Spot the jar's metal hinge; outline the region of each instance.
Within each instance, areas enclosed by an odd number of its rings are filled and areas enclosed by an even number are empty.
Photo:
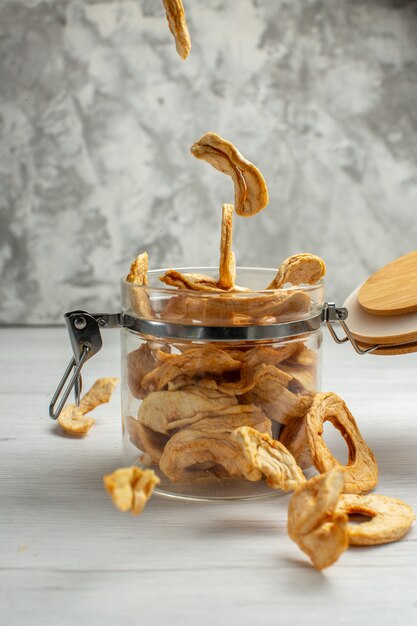
[[[102,346],[101,329],[121,327],[124,323],[122,313],[110,314],[93,314],[83,311],[73,311],[65,314],[64,318],[68,331],[73,352],[73,355],[54,394],[49,407],[49,416],[54,420],[58,418],[72,390],[75,390],[75,403],[79,405],[82,386],[81,371],[84,363],[98,352]]]
[[[360,355],[364,355],[373,352],[382,346],[380,345],[375,345],[365,349],[361,348],[352,334],[346,322],[348,315],[348,309],[344,307],[338,307],[333,303],[324,303],[322,317],[323,321],[325,322],[332,337],[336,343],[341,344],[349,341],[356,352]],[[337,334],[334,328],[334,324],[339,323],[345,334],[341,339]]]

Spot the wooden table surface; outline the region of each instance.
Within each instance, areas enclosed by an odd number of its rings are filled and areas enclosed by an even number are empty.
[[[1,328],[0,333],[0,623],[5,626],[29,624],[46,626],[77,625],[96,626],[208,624],[245,626],[255,624],[318,624],[405,625],[417,623],[417,532],[415,528],[399,543],[371,548],[350,548],[334,566],[321,573],[314,570],[306,557],[286,535],[287,495],[265,501],[234,503],[185,503],[154,497],[140,518],[116,511],[102,487],[102,476],[121,465],[121,441],[119,397],[96,411],[97,422],[85,440],[64,438],[47,414],[49,400],[69,358],[69,345],[64,328],[22,329]],[[417,354],[394,357],[357,356],[349,346],[339,346],[325,339],[322,389],[336,391],[347,401],[380,465],[379,493],[404,499],[417,510]],[[85,386],[97,377],[119,375],[119,343],[117,331],[105,331],[105,347],[85,368]],[[339,437],[326,432],[327,441],[339,455],[346,454]]]

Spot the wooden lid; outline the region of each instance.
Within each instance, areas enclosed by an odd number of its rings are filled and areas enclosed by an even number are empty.
[[[373,274],[360,288],[357,297],[360,307],[366,312],[376,316],[393,316],[416,312],[417,308],[417,251],[413,251],[393,261]]]
[[[347,321],[349,328],[355,339],[366,347],[378,344],[386,346],[376,351],[375,354],[399,354],[417,351],[417,311],[403,315],[379,316],[373,315],[365,311],[359,304],[358,297],[363,286],[362,284],[352,292],[345,301],[344,306],[348,308],[349,313]]]

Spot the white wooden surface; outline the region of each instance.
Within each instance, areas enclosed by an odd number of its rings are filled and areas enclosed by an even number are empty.
[[[379,547],[349,549],[335,566],[319,574],[286,535],[287,495],[263,502],[196,504],[154,498],[139,519],[114,509],[102,487],[102,475],[120,465],[120,421],[119,398],[97,410],[97,425],[83,441],[62,437],[47,415],[47,404],[70,355],[65,329],[0,329],[0,594],[0,623],[5,626],[118,625],[206,624],[231,625],[302,623],[314,624],[417,624],[417,532],[415,528],[400,543]],[[325,342],[323,389],[334,390],[346,399],[380,464],[380,493],[403,498],[417,509],[417,354],[397,357],[357,357],[349,347]],[[104,350],[86,367],[86,385],[100,375],[117,375],[119,368],[118,332],[106,331]]]

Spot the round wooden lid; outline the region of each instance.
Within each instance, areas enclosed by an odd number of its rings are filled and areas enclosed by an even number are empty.
[[[356,340],[367,347],[378,344],[385,346],[374,353],[376,354],[398,354],[417,351],[417,312],[410,313],[405,315],[377,316],[365,312],[359,304],[358,297],[363,286],[362,284],[350,294],[343,305],[347,308],[349,312],[347,322],[349,328]]]
[[[373,315],[382,316],[394,316],[417,311],[417,251],[414,251],[397,259],[374,273],[359,289],[358,298],[359,304],[364,311]]]

